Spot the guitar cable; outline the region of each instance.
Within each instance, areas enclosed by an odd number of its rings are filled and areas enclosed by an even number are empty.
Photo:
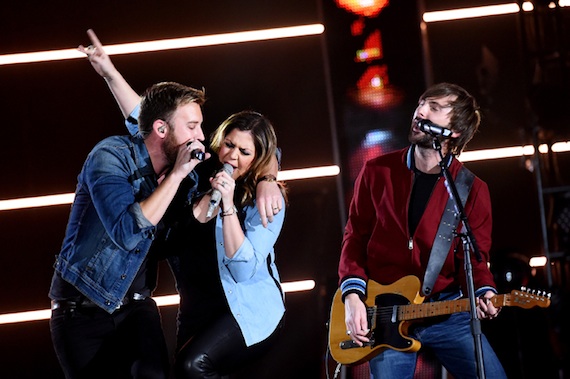
[[[329,366],[329,358],[331,357],[329,344],[327,339],[326,346],[326,354],[325,363],[326,379],[330,379]],[[337,379],[342,367],[342,363],[337,363],[336,367],[334,371],[333,379]],[[331,326],[329,322],[326,323],[327,329]]]
[[[334,376],[333,378],[336,379],[338,376],[341,370],[342,365],[339,363],[338,363],[335,369]]]
[[[330,349],[327,343],[326,356],[325,361],[326,375],[326,379],[330,379],[329,366]],[[342,363],[337,363],[336,367],[334,371],[333,379],[337,379],[342,367]]]

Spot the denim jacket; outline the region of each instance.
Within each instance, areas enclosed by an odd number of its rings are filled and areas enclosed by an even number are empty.
[[[123,136],[110,137],[98,143],[88,156],[78,177],[78,182],[65,236],[60,253],[56,259],[55,268],[62,278],[74,286],[93,302],[110,313],[119,307],[148,252],[157,228],[143,216],[139,202],[147,198],[157,187],[156,177],[143,139],[138,135],[133,137]],[[53,299],[53,287],[49,294]]]

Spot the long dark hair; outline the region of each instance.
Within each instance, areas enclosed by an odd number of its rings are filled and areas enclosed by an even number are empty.
[[[237,180],[236,195],[237,203],[242,207],[246,205],[253,205],[257,183],[263,174],[265,174],[277,152],[277,138],[273,127],[271,123],[266,117],[259,113],[252,111],[244,111],[234,114],[227,118],[216,130],[212,136],[210,146],[213,151],[218,154],[227,135],[235,129],[251,133],[255,148],[255,156],[249,169]],[[283,183],[278,183],[286,200],[286,190]]]

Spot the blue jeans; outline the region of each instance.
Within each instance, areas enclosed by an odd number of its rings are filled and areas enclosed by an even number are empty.
[[[477,366],[475,356],[474,341],[471,329],[470,316],[468,312],[454,313],[445,321],[428,326],[419,326],[414,329],[410,336],[421,342],[423,347],[431,348],[446,370],[452,374],[455,379],[477,378]],[[418,353],[401,352],[388,348],[369,362],[372,379],[413,379]],[[483,361],[486,379],[506,379],[506,375],[502,366],[486,338],[482,336]]]

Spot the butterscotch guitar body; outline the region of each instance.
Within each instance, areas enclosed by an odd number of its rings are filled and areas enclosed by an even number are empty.
[[[350,338],[346,333],[344,305],[342,301],[342,295],[340,289],[335,292],[331,309],[329,332],[329,341],[331,355],[335,361],[347,365],[363,363],[387,348],[403,351],[415,352],[421,348],[421,343],[407,336],[411,322],[398,320],[398,306],[408,304],[420,304],[425,299],[419,294],[420,280],[414,276],[407,276],[389,285],[382,285],[372,280],[368,281],[368,298],[366,302],[369,326],[371,330],[371,345],[360,347],[352,343]]]
[[[346,333],[344,306],[340,289],[335,294],[331,308],[329,331],[329,344],[331,355],[337,362],[347,365],[358,364],[369,360],[386,348],[407,352],[414,352],[419,350],[421,346],[420,342],[409,337],[408,330],[413,322],[427,318],[470,311],[470,300],[466,298],[455,300],[429,302],[423,303],[424,298],[420,294],[420,280],[414,276],[407,276],[389,285],[381,285],[372,280],[368,280],[368,298],[366,302],[368,324],[371,331],[369,335],[370,342],[363,346],[358,346]],[[502,294],[494,296],[490,300],[495,307],[515,306],[527,309],[538,306],[544,308],[550,305],[550,296],[538,291],[523,289],[512,291],[508,294]]]

